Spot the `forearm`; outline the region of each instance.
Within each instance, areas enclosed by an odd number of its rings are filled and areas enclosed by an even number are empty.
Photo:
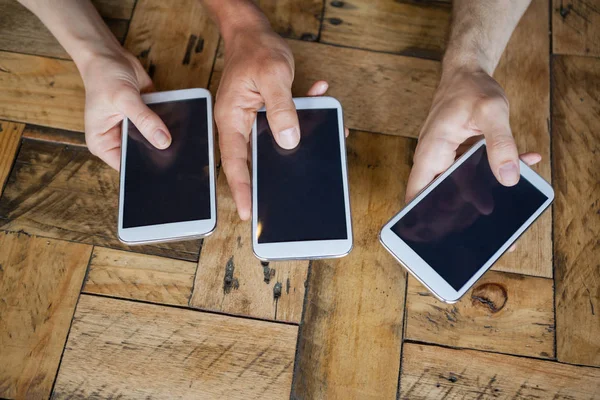
[[[248,27],[253,27],[259,30],[271,28],[268,20],[252,0],[200,0],[218,26],[226,44],[242,27],[246,32]]]
[[[532,0],[454,0],[451,34],[443,62],[443,72],[451,71],[458,68],[472,70],[482,70],[492,75],[508,42],[517,24]]]
[[[97,56],[111,56],[123,54],[123,50],[120,44],[106,25],[95,8],[89,0],[18,0],[37,16],[51,32],[72,58],[83,75],[88,63]]]

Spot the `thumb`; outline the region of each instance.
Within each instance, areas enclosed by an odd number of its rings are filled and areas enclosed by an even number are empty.
[[[137,128],[144,137],[155,147],[159,149],[165,149],[169,147],[171,143],[171,136],[166,126],[159,116],[150,109],[143,101],[140,94],[134,88],[126,88],[119,92],[115,99],[115,105]]]
[[[285,149],[293,149],[299,144],[300,138],[300,131],[298,117],[294,103],[292,99],[291,87],[284,84],[269,83],[265,89],[261,91],[264,99],[268,122],[275,139],[279,146]]]
[[[499,101],[491,100],[476,117],[476,124],[480,128],[486,139],[486,143],[489,163],[492,171],[498,181],[505,186],[512,186],[518,183],[520,176],[519,157],[517,148],[510,127],[508,106],[505,100]]]

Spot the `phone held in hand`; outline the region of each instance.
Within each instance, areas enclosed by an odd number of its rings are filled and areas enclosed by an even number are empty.
[[[488,160],[485,139],[475,145],[419,194],[385,225],[380,233],[380,242],[405,268],[440,300],[447,303],[453,303],[459,300],[475,283],[551,204],[554,198],[553,188],[548,183],[524,163],[520,162],[521,177],[518,183],[511,187],[502,186],[493,175]]]
[[[299,119],[301,138],[298,146],[290,150],[283,149],[275,141],[269,127],[265,110],[259,110],[253,129],[253,179],[252,240],[254,253],[260,260],[312,259],[342,257],[350,252],[353,242],[348,185],[346,153],[342,106],[336,99],[330,97],[294,98]]]
[[[213,140],[213,124],[211,95],[206,89],[188,89],[146,94],[141,97],[164,122],[172,136],[172,143],[167,149],[159,150],[152,146],[128,119],[123,120],[118,227],[118,238],[128,245],[201,238],[212,233],[216,225],[215,168]]]

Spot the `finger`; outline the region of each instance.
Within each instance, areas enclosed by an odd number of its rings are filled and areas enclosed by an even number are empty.
[[[150,109],[143,101],[140,95],[135,89],[128,88],[120,91],[115,99],[115,105],[137,128],[144,137],[155,147],[159,149],[164,149],[170,146],[171,142],[171,136],[166,126],[159,116]]]
[[[288,86],[286,82],[272,80],[260,91],[265,101],[268,122],[275,139],[279,146],[285,149],[293,149],[299,144],[300,138],[300,131],[298,117],[291,93],[291,81]]]
[[[451,166],[454,161],[456,146],[449,141],[435,138],[435,135],[426,135],[418,144],[415,153],[413,165],[407,184],[406,197],[407,202],[413,198],[438,175]]]
[[[344,129],[346,139],[348,137],[350,133],[349,129],[345,126]]]
[[[542,160],[542,156],[538,153],[532,153],[524,153],[519,156],[520,159],[526,164],[530,166],[534,165],[538,163]]]
[[[516,246],[514,243],[508,250],[508,252],[512,253],[513,252],[516,250]]]
[[[308,91],[307,95],[312,97],[317,96],[322,96],[325,94],[329,87],[328,82],[321,80],[316,82],[315,82]]]
[[[475,123],[481,130],[486,138],[486,142],[489,162],[493,173],[498,181],[505,186],[513,186],[519,181],[520,175],[518,156],[518,151],[510,128],[508,104],[505,99],[498,97],[483,100],[474,115]]]

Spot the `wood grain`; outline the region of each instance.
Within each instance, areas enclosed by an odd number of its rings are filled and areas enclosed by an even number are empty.
[[[5,119],[70,130],[83,132],[84,126],[83,118],[85,97],[84,87],[76,67],[72,61],[59,60],[42,57],[0,51],[0,110],[0,117]]]
[[[599,162],[600,144],[600,60],[596,59],[570,56],[554,58],[553,69],[553,163],[556,192],[554,219],[554,247],[556,294],[557,350],[559,361],[600,366],[600,240],[600,166]]]
[[[18,150],[24,125],[0,120],[0,195],[1,195],[5,184],[8,177]]]
[[[553,53],[558,54],[590,56],[600,57],[600,8],[598,2],[594,0],[553,0],[552,5],[552,19]]]
[[[0,0],[0,50],[66,59],[71,59],[67,53],[49,31],[36,16],[15,0]],[[135,0],[91,0],[116,38],[122,43],[125,37]]]
[[[293,90],[293,96],[306,96],[307,91],[314,82],[321,79],[329,82],[330,88],[327,94],[340,100],[344,109],[345,124],[351,129],[412,137],[417,137],[422,123],[427,115],[440,74],[440,63],[435,61],[378,53],[294,40],[287,40],[294,54],[296,69]],[[211,80],[210,89],[215,94],[223,71],[224,63],[222,48],[219,50]]]
[[[324,3],[322,0],[255,0],[269,20],[274,31],[285,37],[310,41],[316,41],[319,36],[319,31],[321,19],[323,13]]]
[[[230,317],[162,306],[84,295],[79,301],[52,398],[100,398],[113,397],[136,398],[267,399],[289,398],[297,331],[296,326]]]
[[[238,215],[224,173],[219,173],[217,184],[218,228],[214,234],[205,239],[197,270],[193,294],[189,305],[197,308],[234,314],[299,323],[301,318],[308,268],[308,261],[297,261],[262,263],[254,256],[252,249],[250,221],[241,221]]]
[[[121,298],[125,298],[165,304],[171,304],[187,306],[191,295],[196,267],[195,263],[176,260],[160,257],[99,247],[95,247],[92,256],[83,292],[101,294]]]
[[[586,399],[595,400],[600,399],[600,370],[587,367],[578,367],[547,361],[468,350],[457,350],[439,347],[406,343],[404,347],[400,399],[428,399],[432,398],[459,399],[491,398],[510,399]]]
[[[27,124],[22,135],[25,138],[41,141],[58,143],[73,146],[86,147],[85,136],[80,133],[82,132],[71,131],[43,126]]]
[[[410,276],[408,284],[405,337],[408,339],[457,347],[486,350],[504,353],[537,357],[553,358],[555,334],[553,292],[553,281],[549,279],[497,272],[492,271],[485,274],[479,282],[455,305],[447,305],[437,300],[415,279]]]
[[[352,398],[368,399],[393,398],[396,392],[400,357],[406,278],[406,273],[378,242],[378,233],[382,226],[402,205],[407,177],[415,141],[399,137],[379,136],[363,132],[351,132],[347,142],[351,201],[354,235],[354,250],[342,259],[314,261],[310,273],[305,313],[301,328],[292,397],[302,399],[333,398],[347,399]]]
[[[24,139],[18,156],[0,201],[0,229],[25,232],[42,236],[122,249],[130,249],[117,239],[118,192],[119,188],[118,173],[90,154],[86,148],[37,141]],[[193,241],[137,246],[133,249],[137,252],[167,256],[197,262],[201,241]]]
[[[550,134],[549,130],[550,106],[549,44],[548,27],[549,14],[547,0],[533,0],[515,30],[493,76],[504,89],[509,100],[511,113],[510,120],[513,133],[520,152],[539,152],[542,156],[542,161],[532,168],[551,183]],[[550,208],[541,216],[519,240],[515,252],[504,255],[494,266],[495,270],[552,278],[552,243],[551,230],[552,218]]]
[[[0,325],[0,398],[48,398],[57,372],[63,347],[65,343],[91,251],[91,246],[28,236],[29,235],[0,232]]]
[[[451,5],[443,2],[421,1],[352,0],[348,1],[325,2],[325,14],[321,37],[321,42],[360,48],[441,60],[449,32],[451,16]]]
[[[219,39],[217,27],[213,24],[203,6],[196,0],[177,0],[165,2],[161,0],[139,0],[136,5],[125,44],[126,48],[140,59],[153,81],[155,88],[160,91],[198,87],[207,87]]]

